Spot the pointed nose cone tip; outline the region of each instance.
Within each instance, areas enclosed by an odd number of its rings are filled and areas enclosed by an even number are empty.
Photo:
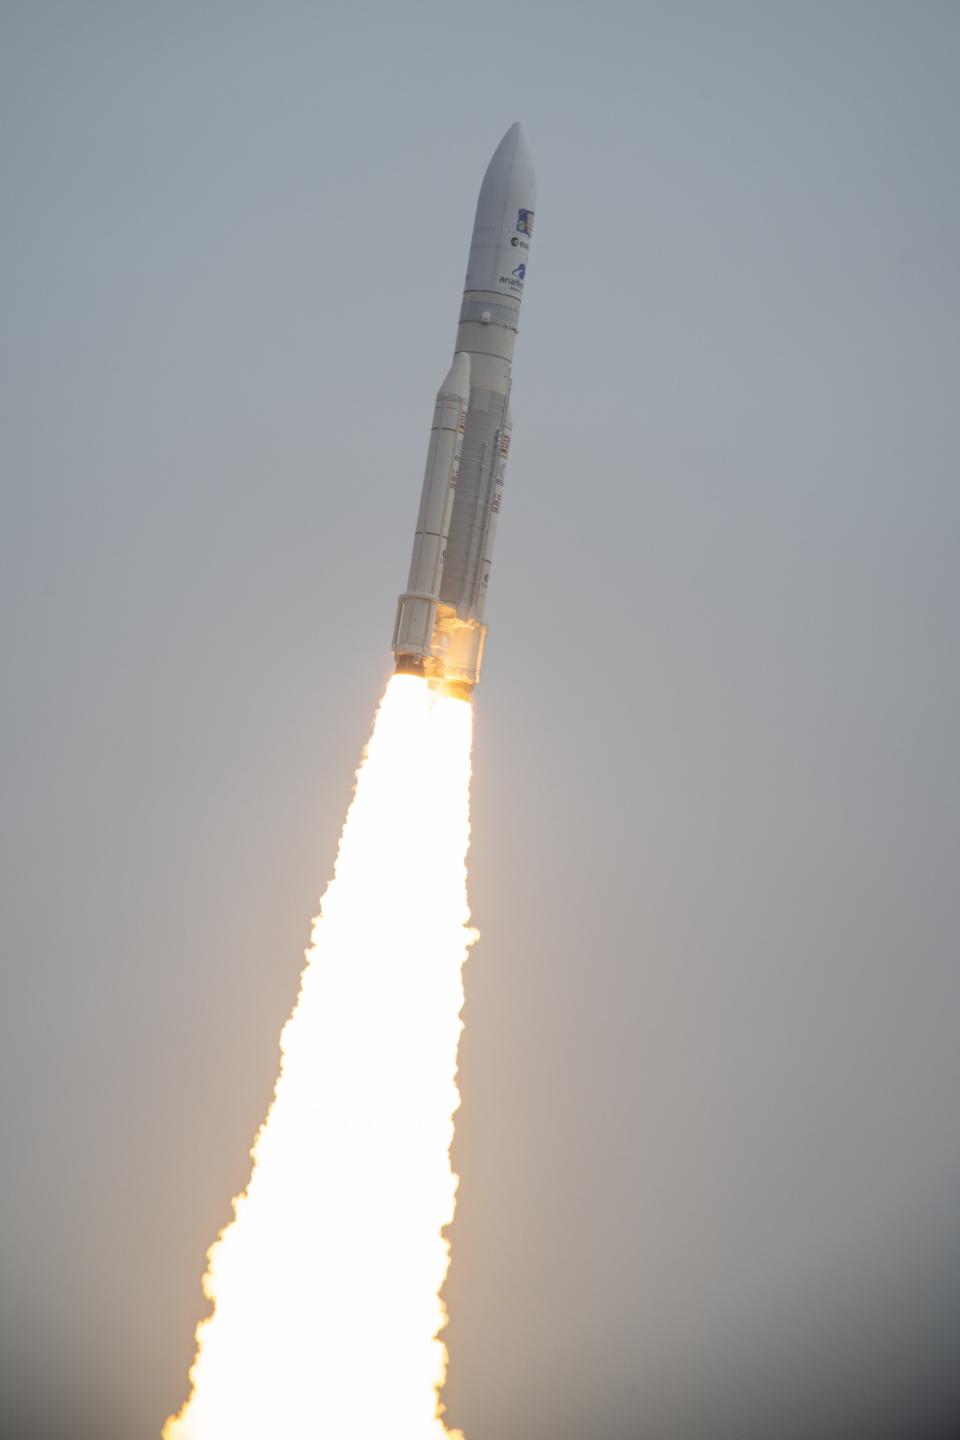
[[[511,175],[530,188],[525,203],[532,205],[535,187],[535,168],[532,154],[526,134],[520,122],[516,121],[507,130],[489,161],[482,188],[497,184],[497,177]]]
[[[532,155],[526,134],[520,122],[516,120],[505,133],[494,153],[493,159],[509,156],[510,158],[519,157],[532,165]]]

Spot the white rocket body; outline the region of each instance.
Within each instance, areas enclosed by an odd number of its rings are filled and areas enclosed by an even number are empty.
[[[421,674],[467,694],[479,678],[486,628],[483,617],[512,425],[510,410],[511,367],[534,218],[536,183],[527,139],[518,123],[511,126],[492,157],[483,180],[478,201],[452,367],[438,392],[407,590],[400,596],[393,645],[398,670]]]

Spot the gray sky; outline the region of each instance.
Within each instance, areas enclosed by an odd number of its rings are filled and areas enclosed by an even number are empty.
[[[960,11],[954,4],[655,4],[7,3],[0,10],[0,163],[2,179],[3,996],[0,1005],[0,1380],[6,1429],[20,1440],[147,1440],[183,1396],[205,1251],[248,1173],[247,1147],[264,1111],[316,901],[329,875],[355,764],[386,674],[395,598],[405,579],[433,399],[450,357],[476,190],[506,125],[521,118],[538,159],[537,230],[514,373],[515,436],[488,611],[491,628],[478,714],[471,894],[483,940],[469,963],[456,1160],[462,1179],[450,1283],[450,1416],[473,1440],[919,1437],[948,1415],[960,1312],[960,1154],[958,1008],[960,450]]]

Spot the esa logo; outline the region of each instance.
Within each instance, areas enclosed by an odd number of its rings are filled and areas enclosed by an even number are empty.
[[[514,247],[518,247],[526,251],[529,247],[527,241],[520,239],[517,235],[511,236],[511,245]]]

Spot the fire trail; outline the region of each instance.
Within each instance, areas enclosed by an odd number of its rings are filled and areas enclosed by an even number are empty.
[[[281,1035],[282,1064],[272,1106],[252,1149],[253,1171],[246,1191],[234,1201],[235,1217],[211,1248],[203,1287],[214,1311],[198,1328],[191,1396],[164,1428],[164,1440],[370,1440],[437,1440],[448,1435],[438,1401],[447,1355],[439,1334],[447,1319],[439,1294],[450,1262],[444,1228],[453,1218],[457,1180],[450,1165],[463,988],[462,967],[472,940],[466,889],[472,706],[407,675],[396,675],[388,685],[360,768],[331,883],[323,897],[296,1006]]]

